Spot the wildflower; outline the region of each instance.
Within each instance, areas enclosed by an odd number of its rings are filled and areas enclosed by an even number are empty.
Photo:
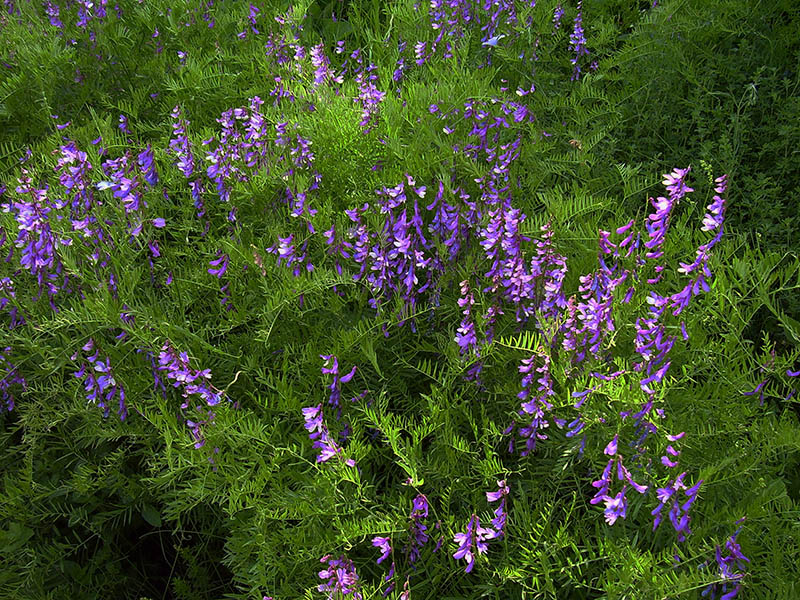
[[[27,382],[19,373],[16,366],[10,362],[9,358],[12,348],[9,346],[4,348],[0,348],[0,367],[2,367],[2,377],[0,380],[0,413],[4,412],[9,412],[15,408],[15,397],[11,392],[12,386],[16,384],[21,385],[23,391],[27,389]]]
[[[480,526],[480,522],[478,516],[473,514],[468,524],[466,533],[456,533],[453,540],[459,545],[458,549],[452,556],[457,560],[464,559],[468,562],[464,572],[470,573],[474,567],[475,555],[475,550],[479,554],[485,554],[488,548],[487,541],[497,536],[497,532],[490,528],[484,528]]]
[[[328,599],[332,600],[339,597],[339,595],[344,596],[352,595],[353,600],[360,600],[364,597],[359,590],[359,578],[352,561],[343,556],[335,560],[331,555],[324,555],[319,562],[326,563],[327,567],[318,573],[319,577],[325,581],[317,586],[318,591],[324,592],[328,592]]]
[[[392,548],[390,544],[390,538],[386,537],[381,537],[375,536],[372,541],[372,545],[377,547],[381,550],[382,554],[377,560],[377,564],[379,564],[389,556],[392,551]]]
[[[672,483],[668,483],[666,487],[657,489],[657,497],[660,504],[650,513],[654,516],[653,531],[658,527],[663,517],[662,511],[670,501],[671,505],[668,515],[671,523],[678,534],[678,541],[684,541],[691,532],[689,527],[690,519],[688,512],[695,500],[703,480],[699,480],[695,485],[687,489],[683,482],[686,472],[682,472]],[[678,501],[678,493],[682,489],[688,500],[681,505]]]
[[[218,278],[220,278],[225,274],[228,265],[229,259],[228,255],[218,251],[217,254],[217,259],[211,260],[209,264],[217,268],[215,269],[210,268],[206,270],[210,274],[214,275]]]
[[[711,584],[703,591],[702,596],[704,597],[711,593],[711,598],[717,598],[716,594],[721,593],[720,600],[731,600],[737,597],[741,589],[741,581],[746,574],[741,572],[750,560],[741,552],[741,548],[736,539],[741,531],[741,525],[730,538],[726,541],[725,545],[728,555],[724,557],[720,545],[716,545],[715,556],[720,576],[723,580],[722,584],[718,583]],[[741,518],[737,523],[745,520]],[[734,568],[740,571],[735,573]]]
[[[154,155],[151,147],[149,144],[138,156],[138,160],[137,162],[144,177],[146,182],[152,187],[153,187],[157,184],[159,180],[154,164]]]
[[[618,434],[617,434],[607,446],[604,450],[604,454],[614,456],[617,454]]]
[[[128,121],[127,117],[121,114],[119,117],[119,129],[124,133],[131,135],[131,133],[128,127]]]
[[[458,301],[458,305],[463,309],[462,313],[464,316],[458,329],[455,339],[463,356],[466,353],[471,349],[477,346],[477,341],[474,322],[471,317],[471,308],[474,304],[474,298],[469,289],[469,284],[467,280],[460,282],[461,297]]]
[[[579,0],[578,5],[578,13],[574,21],[574,26],[572,34],[570,36],[570,47],[575,52],[575,56],[570,61],[574,67],[573,73],[571,80],[577,80],[581,72],[579,61],[581,56],[589,54],[586,44],[586,39],[584,35],[582,20],[582,2]]]
[[[499,34],[501,35],[494,36],[482,43],[483,46],[496,47],[498,43],[499,40],[502,39],[507,36],[504,34]]]
[[[115,380],[108,356],[101,360],[99,356],[99,350],[95,346],[94,340],[90,339],[81,349],[88,353],[95,349],[95,353],[85,359],[92,365],[83,364],[78,371],[72,374],[77,378],[83,380],[85,389],[87,393],[86,399],[90,402],[97,404],[103,411],[104,418],[108,417],[110,409],[107,403],[117,396],[119,405],[118,414],[123,422],[127,416],[127,408],[124,387]],[[77,351],[72,357],[74,361],[78,356]]]
[[[623,488],[617,495],[612,498],[607,496],[604,499],[606,506],[604,513],[605,519],[609,525],[613,525],[619,517],[625,518],[627,511],[627,499],[625,495],[625,488]]]
[[[494,510],[495,517],[491,522],[497,533],[496,538],[502,538],[504,534],[504,530],[506,522],[506,499],[509,494],[510,489],[505,480],[499,480],[497,483],[499,489],[495,492],[486,492],[487,501],[492,502],[500,501],[498,508]]]
[[[403,549],[411,565],[419,559],[421,549],[429,539],[427,532],[427,526],[422,523],[422,519],[428,516],[428,501],[426,496],[422,494],[418,494],[412,502],[412,511],[410,517],[411,522],[410,527],[410,539],[408,545]]]
[[[554,29],[557,30],[561,27],[561,20],[564,14],[564,11],[561,5],[562,4],[558,4],[554,11],[553,17],[552,21],[554,25]]]

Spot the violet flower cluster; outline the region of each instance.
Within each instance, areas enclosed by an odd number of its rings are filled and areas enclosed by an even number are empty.
[[[208,273],[215,276],[220,280],[226,272],[229,261],[229,256],[221,251],[217,251],[216,258],[211,260],[209,264],[211,268],[207,269]],[[231,299],[230,288],[230,283],[226,282],[221,287],[221,291],[223,295],[221,300],[221,304],[225,309],[229,311],[234,309]]]
[[[561,22],[562,17],[563,19],[564,11],[561,4],[558,4],[554,10],[553,18],[552,20],[554,27],[554,31],[560,29]]]
[[[715,551],[715,557],[720,576],[724,581],[720,583],[714,583],[705,588],[700,596],[707,597],[711,600],[731,600],[737,597],[742,587],[741,582],[746,575],[744,571],[746,564],[751,561],[742,553],[740,545],[736,540],[742,529],[741,525],[726,541],[725,546],[726,556],[721,547],[717,545]],[[736,522],[740,523],[745,520],[743,518]]]
[[[526,445],[519,455],[525,456],[534,451],[538,441],[548,439],[547,434],[543,432],[550,426],[550,421],[546,414],[553,410],[553,406],[549,399],[555,394],[553,383],[550,373],[550,358],[545,350],[541,349],[538,352],[523,360],[518,369],[524,376],[522,380],[522,390],[518,393],[518,397],[522,402],[518,415],[524,419],[530,416],[531,422],[519,428],[519,433]],[[539,376],[536,380],[537,385],[535,390],[533,384],[537,372]],[[540,365],[534,369],[534,365],[538,358]],[[514,445],[510,445],[511,451]]]
[[[651,513],[654,517],[653,531],[657,528],[661,522],[663,517],[662,510],[669,505],[668,517],[673,527],[678,534],[678,541],[683,542],[691,532],[689,510],[695,501],[703,480],[699,480],[695,485],[688,487],[683,482],[687,472],[683,472],[663,488],[658,488],[657,493],[659,504]],[[680,494],[681,490],[686,498],[684,502],[680,502]]]
[[[314,266],[307,257],[308,239],[304,240],[299,249],[295,246],[294,234],[291,234],[284,238],[279,237],[276,244],[266,249],[266,252],[277,256],[276,264],[279,266],[284,262],[287,267],[292,266],[292,272],[294,277],[298,277],[302,272],[303,268],[308,272],[314,271]]]
[[[427,531],[428,527],[422,521],[423,518],[427,518],[429,508],[427,496],[419,494],[412,500],[412,511],[410,515],[409,540],[408,544],[404,547],[404,552],[408,559],[408,563],[412,565],[417,562],[420,556],[421,549],[429,539]]]
[[[452,556],[457,560],[465,559],[467,563],[465,569],[465,573],[469,573],[474,569],[476,555],[485,554],[488,549],[487,541],[497,537],[497,533],[494,529],[481,527],[479,518],[474,513],[469,520],[466,532],[455,533],[454,540],[458,547],[457,551]]]
[[[196,395],[209,406],[215,406],[225,399],[224,393],[215,388],[210,384],[211,374],[210,369],[201,370],[191,369],[189,357],[186,352],[178,352],[168,340],[163,344],[158,358],[159,362],[159,370],[165,372],[167,379],[171,380],[174,388],[182,388],[182,394],[185,401],[180,408],[188,408],[191,395]]]
[[[435,55],[444,42],[443,59],[452,58],[454,45],[457,41],[463,39],[467,30],[476,18],[475,11],[472,4],[466,0],[431,0],[429,7],[429,18],[430,26],[437,34],[431,45],[429,54],[424,58],[422,62]]]
[[[195,171],[195,159],[192,151],[192,147],[188,137],[188,131],[189,121],[183,117],[180,107],[176,105],[171,114],[173,120],[172,127],[173,132],[169,144],[168,152],[175,157],[175,165],[187,179],[198,218],[202,218],[205,213],[202,195],[204,189],[200,178],[191,179]]]
[[[389,556],[393,551],[391,544],[391,539],[388,537],[375,536],[372,540],[372,545],[378,548],[382,553],[380,557],[376,560],[376,564],[379,564]],[[395,580],[394,582],[396,564],[394,560],[392,560],[388,573],[384,577],[383,581],[387,584],[381,596],[385,597],[394,590],[395,586]]]
[[[579,62],[581,56],[588,56],[589,52],[586,46],[586,39],[584,34],[582,16],[582,0],[578,1],[578,14],[574,20],[573,31],[570,36],[570,48],[575,52],[575,56],[569,60],[573,65],[573,73],[570,80],[574,81],[580,77],[581,69]]]
[[[420,557],[421,548],[429,541],[428,526],[421,521],[428,516],[429,506],[427,497],[423,494],[419,494],[412,500],[412,510],[409,516],[409,539],[403,550],[405,556],[409,565],[416,570],[415,564]],[[375,561],[379,564],[393,553],[390,537],[375,536],[372,540],[372,545],[380,549],[383,554]],[[384,583],[388,584],[382,594],[384,598],[395,589],[396,562],[392,560],[389,571],[384,578]],[[410,577],[406,575],[406,589]]]
[[[82,380],[87,394],[87,401],[94,403],[103,409],[103,415],[106,419],[110,411],[109,403],[116,397],[118,398],[118,409],[117,413],[123,422],[127,415],[127,410],[124,387],[116,381],[111,367],[109,358],[101,359],[99,350],[95,345],[95,341],[91,339],[81,348],[86,354],[95,351],[84,359],[90,364],[83,363],[78,371],[72,373],[75,377]],[[75,352],[70,359],[78,360],[79,352]]]
[[[7,308],[10,319],[9,324],[9,331],[17,327],[26,323],[25,317],[21,315],[17,303],[16,294],[13,280],[7,276],[0,278],[0,311]],[[5,233],[0,227],[0,242],[5,241]],[[8,258],[10,259],[13,248],[9,252]]]
[[[417,186],[415,181],[410,175],[406,175],[406,182],[402,182],[393,188],[385,188],[376,192],[381,198],[377,207],[370,210],[370,204],[365,204],[362,208],[345,211],[355,226],[349,233],[353,249],[352,258],[360,266],[360,270],[354,277],[355,281],[364,279],[375,293],[375,297],[370,300],[370,305],[378,310],[382,303],[398,294],[404,299],[404,317],[412,314],[420,299],[420,295],[432,285],[434,274],[432,267],[438,266],[431,255],[431,242],[425,237],[424,226],[417,199],[424,198],[426,191],[426,186]],[[368,211],[381,215],[383,223],[380,233],[371,233],[364,216]],[[413,205],[409,206],[405,183],[413,190]],[[401,324],[407,319],[403,318]]]
[[[106,230],[108,223],[98,219],[95,209],[102,205],[102,201],[95,193],[95,186],[91,181],[92,164],[88,161],[86,152],[79,150],[75,142],[69,141],[60,147],[61,154],[57,162],[56,171],[59,175],[59,181],[66,194],[65,202],[69,204],[72,230],[80,234],[80,241],[84,247],[90,250],[90,264],[83,265],[86,270],[93,269],[100,280],[104,278],[103,272],[108,266],[111,256],[109,252],[115,250],[115,244]]]
[[[507,498],[510,492],[510,487],[505,480],[497,480],[498,490],[494,492],[486,492],[487,501],[492,502],[501,501],[494,512],[495,518],[491,521],[492,525],[496,532],[496,538],[501,539],[504,535],[507,516]]]
[[[252,97],[249,107],[235,108],[223,112],[217,121],[221,126],[220,137],[214,136],[202,142],[204,146],[213,147],[206,154],[206,160],[210,163],[206,170],[206,174],[214,183],[221,201],[229,202],[233,182],[247,182],[260,171],[269,155],[269,141],[267,137],[267,120],[260,111],[263,101],[258,97]]]
[[[612,525],[620,518],[624,519],[627,514],[628,503],[627,496],[627,490],[629,486],[642,495],[649,488],[634,481],[630,472],[623,463],[623,458],[618,451],[618,433],[604,449],[604,454],[611,456],[600,478],[591,485],[599,490],[590,501],[591,504],[597,504],[601,502],[605,504],[604,516],[608,524]],[[612,477],[611,472],[615,461],[617,465],[616,473],[617,479],[623,483],[622,487],[616,495],[610,491]]]
[[[58,245],[69,245],[71,240],[60,240],[52,230],[49,216],[52,210],[61,207],[48,199],[49,186],[45,184],[41,187],[35,186],[26,168],[22,167],[18,185],[15,190],[19,197],[16,201],[8,201],[0,206],[3,212],[13,212],[18,225],[19,232],[14,245],[21,250],[19,262],[22,267],[36,277],[39,288],[36,301],[46,288],[52,309],[58,312],[53,300],[59,289],[66,286],[68,278],[65,274],[62,284],[57,283],[63,271],[63,266],[56,250]]]
[[[336,441],[324,421],[324,412],[321,403],[316,406],[303,408],[302,410],[305,423],[305,428],[309,433],[309,437],[313,442],[313,448],[318,449],[320,451],[316,458],[317,463],[325,462],[336,456],[343,457],[343,449]],[[354,467],[356,462],[352,459],[344,459],[346,465]]]
[[[360,590],[359,578],[352,560],[342,556],[335,558],[330,555],[325,555],[319,561],[326,564],[326,568],[320,571],[318,575],[324,581],[316,588],[321,592],[327,592],[329,600],[338,600],[347,596],[352,596],[353,600],[362,600],[363,596]]]
[[[386,92],[379,91],[373,82],[377,80],[377,76],[374,72],[377,68],[374,64],[370,64],[367,68],[359,71],[356,75],[356,80],[358,87],[358,95],[355,100],[362,108],[360,125],[361,125],[365,134],[370,132],[376,123],[380,103],[385,99]]]
[[[465,354],[477,346],[477,341],[474,320],[471,313],[475,302],[473,295],[470,290],[468,281],[465,280],[460,283],[461,296],[458,301],[458,304],[462,309],[463,318],[457,332],[455,340],[459,347],[461,355]]]
[[[211,374],[209,369],[202,370],[192,369],[187,353],[177,351],[168,339],[163,345],[158,357],[158,371],[163,372],[174,388],[182,388],[182,394],[184,401],[181,406],[182,411],[188,408],[192,397],[197,397],[204,402],[205,406],[201,405],[195,406],[196,412],[205,412],[203,420],[198,421],[186,420],[195,441],[195,448],[201,448],[205,443],[203,428],[213,422],[215,415],[209,408],[217,405],[225,398],[225,394],[210,384]]]
[[[353,366],[349,372],[343,375],[339,374],[339,366],[337,357],[333,355],[319,355],[325,362],[321,370],[323,375],[332,375],[333,379],[327,389],[330,391],[328,403],[337,410],[336,416],[337,420],[341,419],[342,412],[341,397],[341,384],[350,382],[356,373],[357,367]]]
[[[616,328],[613,316],[615,291],[631,274],[629,270],[621,268],[618,260],[609,266],[606,259],[611,256],[618,258],[622,249],[626,249],[626,256],[630,256],[632,252],[638,248],[638,236],[634,243],[632,231],[618,245],[610,241],[610,232],[600,230],[599,235],[598,270],[593,273],[581,276],[579,289],[580,300],[567,304],[568,314],[567,326],[562,329],[564,336],[562,344],[565,349],[573,352],[573,365],[582,362],[590,355],[598,359],[608,337]],[[624,235],[633,225],[633,221],[616,230],[617,235]]]

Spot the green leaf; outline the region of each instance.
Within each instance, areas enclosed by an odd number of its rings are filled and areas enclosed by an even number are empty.
[[[145,521],[149,524],[154,527],[159,527],[163,524],[159,513],[153,506],[149,504],[145,504],[142,509],[141,514]]]

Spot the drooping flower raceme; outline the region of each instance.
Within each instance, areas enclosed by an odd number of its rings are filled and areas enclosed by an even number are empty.
[[[487,541],[497,537],[497,533],[494,529],[481,527],[479,519],[477,515],[473,514],[470,519],[467,529],[465,533],[455,533],[454,540],[458,545],[458,549],[452,556],[457,560],[465,559],[467,563],[465,570],[466,573],[470,573],[474,567],[476,554],[485,554],[488,549]]]
[[[306,429],[309,433],[309,438],[314,441],[313,447],[320,451],[316,459],[317,463],[325,462],[336,456],[343,456],[343,450],[333,437],[324,421],[324,414],[321,403],[318,406],[302,408]],[[347,459],[343,461],[349,466],[355,466],[354,459]]]
[[[574,21],[573,31],[570,36],[570,47],[575,52],[575,56],[569,60],[575,66],[570,80],[574,81],[580,77],[581,69],[579,62],[581,56],[588,56],[589,53],[586,47],[586,39],[584,35],[582,16],[582,2],[579,0],[578,5],[578,13]]]
[[[359,578],[352,560],[342,556],[334,558],[330,555],[325,555],[319,561],[327,565],[318,575],[324,582],[318,585],[318,591],[327,592],[329,600],[339,599],[350,595],[353,600],[362,600],[363,596],[360,590]]]
[[[709,585],[702,593],[703,598],[708,596],[711,600],[731,600],[737,597],[741,589],[741,582],[745,575],[744,570],[745,564],[751,561],[742,553],[740,545],[735,541],[742,529],[741,525],[725,543],[725,549],[728,555],[723,555],[721,547],[716,545],[715,556],[718,569],[723,582]],[[743,518],[736,522],[740,523],[745,520]]]
[[[109,358],[100,359],[99,350],[95,346],[94,340],[90,339],[81,349],[86,353],[91,353],[94,349],[94,353],[85,358],[91,366],[84,363],[77,372],[73,373],[75,377],[83,380],[85,389],[87,393],[87,400],[96,404],[103,409],[103,417],[107,417],[110,411],[109,403],[116,395],[118,399],[118,414],[123,422],[127,415],[127,410],[124,387],[116,381],[111,367]],[[72,360],[76,360],[80,354],[77,352],[72,356]]]
[[[206,406],[196,406],[197,410],[205,413],[203,419],[199,421],[186,420],[186,424],[190,427],[195,441],[195,447],[200,448],[206,443],[202,432],[203,426],[211,424],[216,414],[209,409],[219,404],[225,397],[224,393],[210,385],[211,373],[209,369],[201,370],[191,369],[188,355],[184,352],[178,352],[168,340],[162,346],[158,359],[158,371],[165,372],[167,378],[175,388],[182,388],[182,394],[184,401],[181,405],[182,410],[188,409],[190,400],[195,395],[205,402]]]
[[[490,502],[500,501],[498,508],[494,510],[495,517],[491,522],[497,533],[496,538],[503,538],[507,516],[506,507],[506,503],[511,487],[507,485],[506,480],[497,480],[498,490],[495,492],[486,492],[487,500]]]
[[[455,339],[459,347],[460,352],[462,356],[477,346],[477,340],[475,330],[475,324],[471,314],[472,307],[475,303],[473,295],[469,290],[469,281],[465,280],[460,283],[461,297],[458,301],[458,304],[462,309],[463,318],[457,332]]]
[[[689,527],[690,521],[689,510],[696,499],[698,492],[704,480],[700,480],[693,486],[688,488],[683,482],[687,472],[683,472],[663,488],[658,488],[657,493],[659,504],[651,513],[654,517],[653,530],[657,529],[663,518],[662,510],[669,505],[668,517],[673,527],[678,534],[678,541],[684,541],[691,532]],[[680,502],[680,491],[683,491],[687,499],[685,502]]]
[[[419,558],[421,549],[428,540],[427,525],[422,523],[422,519],[428,517],[428,501],[426,496],[422,494],[418,494],[412,502],[413,506],[410,516],[410,537],[408,545],[404,549],[406,556],[407,554],[409,564],[414,564]]]

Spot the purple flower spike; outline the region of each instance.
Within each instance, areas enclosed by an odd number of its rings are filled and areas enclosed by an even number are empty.
[[[506,499],[510,492],[510,488],[507,484],[505,480],[499,480],[497,483],[499,489],[495,492],[486,492],[487,500],[491,502],[501,501],[497,509],[494,510],[495,517],[491,522],[496,531],[495,537],[499,539],[503,537],[506,520]]]
[[[390,538],[386,537],[381,537],[375,536],[372,541],[372,545],[379,548],[383,554],[376,560],[377,564],[379,564],[389,556],[392,551],[392,548],[390,544]]]
[[[574,67],[573,73],[571,80],[575,81],[579,78],[581,71],[579,60],[581,56],[588,56],[589,52],[586,46],[586,39],[584,35],[582,20],[582,4],[580,0],[578,3],[578,13],[574,21],[574,26],[572,34],[570,36],[570,48],[575,52],[575,56],[570,61]]]
[[[138,164],[146,182],[153,188],[157,184],[159,180],[154,163],[154,152],[149,144],[138,156]]]
[[[418,494],[412,502],[412,511],[410,515],[410,526],[409,530],[410,538],[408,545],[404,548],[404,552],[407,556],[410,564],[416,563],[420,556],[421,550],[429,538],[427,525],[422,523],[422,519],[427,517],[429,508],[427,497],[422,494]]]
[[[561,19],[563,18],[564,12],[563,8],[562,8],[561,4],[558,4],[554,11],[553,17],[552,21],[554,25],[554,29],[556,30],[560,29],[561,23]]]
[[[124,133],[131,135],[131,133],[128,127],[128,120],[126,116],[122,115],[120,115],[119,120],[119,129]]]
[[[319,577],[325,581],[317,586],[318,591],[327,592],[329,600],[345,596],[352,595],[353,600],[362,600],[363,596],[359,590],[359,577],[351,560],[343,556],[335,559],[330,555],[325,555],[319,561],[325,563],[328,567],[319,572]]]
[[[221,278],[225,273],[227,269],[229,258],[227,254],[223,254],[219,250],[217,254],[218,258],[214,260],[211,260],[209,264],[217,269],[210,268],[206,271],[210,274],[214,275],[218,278]]]
[[[452,556],[457,560],[464,559],[468,562],[464,573],[470,573],[474,567],[475,561],[475,550],[479,554],[486,554],[488,547],[486,541],[494,538],[498,533],[491,528],[481,528],[479,519],[477,515],[473,514],[468,524],[466,533],[456,533],[453,540],[459,545],[458,549]]]
[[[606,521],[609,525],[613,525],[619,517],[625,519],[627,512],[627,499],[625,495],[625,487],[614,497],[606,497],[605,500],[606,507],[604,513]]]
[[[741,548],[736,539],[741,531],[741,525],[732,536],[725,542],[725,549],[728,554],[724,556],[720,546],[716,547],[715,556],[720,577],[724,582],[710,584],[701,595],[706,596],[711,592],[711,598],[717,598],[717,593],[721,594],[718,600],[730,600],[737,597],[741,589],[741,582],[745,576],[744,567],[751,561],[741,552]]]

